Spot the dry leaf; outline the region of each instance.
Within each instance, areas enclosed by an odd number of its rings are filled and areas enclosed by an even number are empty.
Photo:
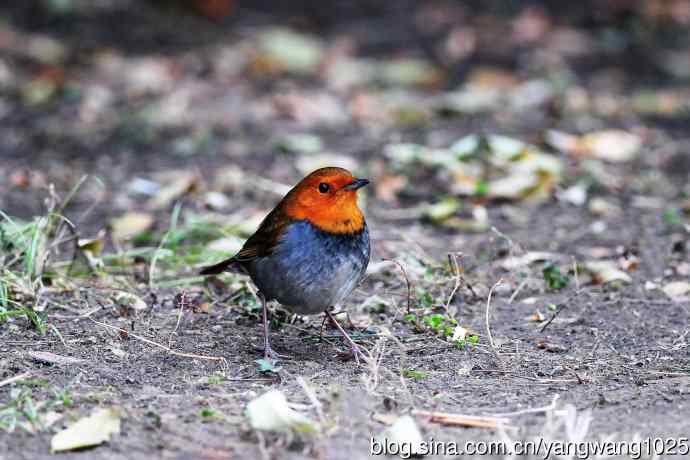
[[[468,85],[457,91],[446,93],[435,103],[435,109],[442,112],[444,111],[455,112],[465,114],[473,114],[490,112],[496,110],[504,102],[503,93],[500,89],[488,87],[480,87],[476,85]]]
[[[214,191],[205,193],[203,201],[205,205],[210,209],[214,210],[218,210],[226,208],[230,205],[231,201],[226,195],[220,192],[212,192]]]
[[[66,429],[55,434],[51,440],[51,453],[60,452],[94,446],[98,445],[110,439],[111,435],[120,433],[121,415],[119,408],[101,408],[96,410],[89,416],[81,419]]]
[[[186,194],[196,192],[200,187],[200,178],[194,174],[190,174],[177,177],[169,184],[158,191],[148,203],[148,207],[155,209],[163,209],[169,206],[175,200]]]
[[[606,130],[589,133],[582,136],[578,136],[553,130],[548,132],[546,138],[547,142],[559,150],[577,156],[586,156],[617,163],[631,160],[637,156],[642,145],[642,141],[640,137],[634,134],[621,130]]]
[[[262,32],[259,37],[259,53],[252,65],[253,71],[274,73],[284,71],[304,74],[308,74],[316,71],[323,57],[323,44],[314,37],[299,33],[286,28],[272,28]]]
[[[436,203],[430,205],[424,210],[424,215],[430,220],[435,223],[441,223],[457,213],[460,207],[460,202],[457,198],[451,197],[447,197]]]
[[[623,162],[631,160],[637,155],[642,144],[640,137],[622,130],[607,130],[587,134],[582,138],[582,142],[585,148],[593,157],[613,162]]]
[[[281,150],[292,153],[313,154],[317,153],[323,150],[323,141],[319,136],[305,133],[296,133],[281,137],[276,143],[276,146]]]
[[[416,85],[425,86],[434,86],[441,82],[443,78],[442,72],[428,62],[424,60],[412,58],[398,58],[379,64],[376,75],[382,82],[395,86],[412,86]]]
[[[686,300],[690,293],[690,283],[683,281],[674,281],[666,284],[662,289],[665,294],[670,298],[675,301],[679,301]]]
[[[490,224],[488,212],[484,206],[477,205],[472,208],[470,216],[452,216],[446,219],[441,222],[443,226],[459,230],[463,232],[484,232],[490,228]]]
[[[509,89],[515,87],[519,82],[515,74],[515,73],[496,67],[481,66],[473,69],[467,77],[467,83],[477,87],[490,88]]]
[[[284,394],[278,390],[271,390],[249,402],[246,409],[246,414],[252,427],[257,430],[281,432],[294,431],[305,433],[313,432],[316,428],[315,423],[306,416],[290,407]]]
[[[129,212],[111,221],[112,235],[114,239],[119,241],[131,238],[138,235],[151,228],[154,222],[154,218],[151,214],[140,212]]]
[[[585,182],[580,182],[564,190],[558,194],[558,199],[565,202],[572,204],[576,206],[580,206],[584,205],[587,199],[587,192],[588,186]]]
[[[89,252],[92,256],[97,256],[101,254],[103,246],[103,242],[101,238],[87,239],[78,239],[78,245],[79,249],[85,252]]]
[[[622,212],[621,208],[614,204],[608,201],[598,197],[591,199],[589,206],[589,210],[593,215],[605,217],[610,216],[620,215]]]
[[[632,282],[632,278],[626,273],[620,269],[615,261],[603,260],[604,261],[599,260],[595,261],[588,261],[584,263],[584,269],[591,273],[594,283],[599,284],[604,284],[615,281],[626,283]]]
[[[138,310],[143,310],[148,307],[145,301],[136,295],[132,293],[124,291],[116,291],[113,297],[116,302],[121,306],[129,309]]]
[[[37,361],[50,364],[66,365],[83,363],[84,360],[77,358],[65,356],[58,355],[50,352],[40,351],[28,351],[27,355]]]
[[[529,316],[529,320],[535,322],[541,322],[545,320],[545,318],[543,314],[541,312],[537,311],[536,312]]]
[[[398,418],[390,427],[383,431],[379,437],[382,443],[400,446],[406,446],[406,449],[409,449],[409,455],[414,456],[422,454],[422,447],[423,439],[420,431],[414,419],[409,415],[405,415]]]
[[[550,261],[555,262],[563,262],[569,259],[564,255],[555,253],[536,251],[531,251],[519,256],[513,256],[505,258],[501,263],[501,267],[508,271],[527,266],[533,263],[538,262]]]
[[[245,241],[245,239],[234,236],[229,236],[223,238],[217,239],[212,241],[207,244],[206,249],[210,251],[228,253],[228,255],[232,255],[240,251]]]

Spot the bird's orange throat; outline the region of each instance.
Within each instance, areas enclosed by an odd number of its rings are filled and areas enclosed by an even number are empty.
[[[355,233],[361,231],[364,226],[364,218],[359,208],[355,205],[353,209],[348,211],[330,208],[326,209],[319,209],[316,213],[312,213],[306,217],[309,222],[324,231],[332,233]]]
[[[357,204],[356,194],[353,192],[350,193],[329,206],[308,205],[307,203],[302,203],[295,201],[288,204],[286,211],[291,218],[298,220],[306,220],[318,228],[327,232],[340,234],[349,233],[356,233],[360,231],[364,228],[365,221],[362,213]]]

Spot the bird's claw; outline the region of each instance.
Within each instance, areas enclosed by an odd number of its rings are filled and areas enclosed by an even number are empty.
[[[354,358],[355,362],[359,365],[360,363],[360,359],[365,362],[366,362],[367,358],[366,354],[362,351],[362,348],[356,345],[355,344],[352,348],[351,346],[351,352]]]
[[[355,344],[355,345],[351,346],[350,350],[347,352],[344,351],[339,354],[344,360],[348,360],[353,359],[357,365],[361,364],[361,361],[365,362],[368,358],[366,354],[362,350],[362,348]]]
[[[274,364],[281,360],[282,359],[288,359],[289,357],[290,356],[280,354],[273,350],[272,347],[268,346],[264,348],[264,359],[265,359],[273,364]]]

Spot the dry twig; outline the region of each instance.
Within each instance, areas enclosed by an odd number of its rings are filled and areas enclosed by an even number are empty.
[[[498,286],[504,281],[501,277],[491,288],[488,294],[485,315],[485,323],[487,335],[488,340],[490,345],[494,352],[497,352],[496,346],[491,333],[490,326],[490,322],[489,318],[490,314],[491,299],[493,294],[494,289]]]
[[[179,352],[171,349],[171,348],[125,330],[121,328],[104,323],[91,319],[92,322],[102,327],[120,332],[148,344],[164,350],[171,354],[176,356],[220,362],[224,367],[228,367],[228,363],[224,357],[219,357],[202,355],[191,353]]]
[[[407,308],[406,313],[409,314],[411,313],[411,295],[412,297],[411,284],[409,278],[403,265],[399,262],[393,259],[385,259],[384,257],[383,261],[391,262],[398,266],[402,272],[406,282],[407,290]]]
[[[501,426],[505,428],[514,428],[507,425],[510,421],[508,418],[473,416],[458,414],[440,412],[418,411],[413,411],[413,414],[428,418],[428,422],[437,423],[446,426],[456,426],[480,428],[497,428]]]
[[[31,372],[23,372],[25,373],[18,374],[14,376],[1,381],[0,382],[0,387],[2,387],[10,384],[27,378],[31,376]]]

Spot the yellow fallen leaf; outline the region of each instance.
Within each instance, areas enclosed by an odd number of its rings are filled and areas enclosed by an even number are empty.
[[[112,236],[116,240],[123,240],[131,238],[138,235],[147,230],[154,224],[154,218],[151,214],[140,212],[129,212],[111,221]]]
[[[537,310],[536,312],[529,316],[529,320],[535,322],[540,322],[544,321],[545,318],[543,314]]]
[[[94,411],[90,416],[82,418],[69,427],[55,434],[51,440],[51,452],[55,453],[99,445],[110,439],[111,435],[119,433],[121,425],[121,414],[119,409],[115,408],[101,408]]]
[[[629,275],[620,269],[618,267],[616,262],[607,260],[597,260],[595,261],[589,261],[584,263],[584,268],[591,273],[594,282],[598,284],[604,284],[615,281],[626,283],[630,283],[632,279]]]
[[[200,178],[194,174],[188,174],[177,177],[170,183],[158,191],[154,197],[148,202],[148,207],[154,209],[163,209],[169,206],[174,201],[184,195],[196,192],[200,187]]]
[[[591,157],[615,163],[629,161],[636,157],[642,145],[642,141],[640,137],[634,134],[621,130],[605,130],[592,132],[582,136],[578,136],[553,130],[548,132],[546,137],[547,142],[559,150],[574,155]]]
[[[143,310],[147,308],[146,302],[136,295],[125,291],[116,291],[114,295],[114,299],[120,306],[133,309],[134,310]]]
[[[424,212],[425,216],[433,222],[438,223],[442,222],[455,214],[460,209],[460,201],[453,197],[446,197],[437,203],[429,205]]]
[[[599,159],[617,163],[632,160],[637,154],[642,144],[641,139],[637,135],[621,130],[606,130],[586,134],[581,140],[585,150],[592,156]]]

